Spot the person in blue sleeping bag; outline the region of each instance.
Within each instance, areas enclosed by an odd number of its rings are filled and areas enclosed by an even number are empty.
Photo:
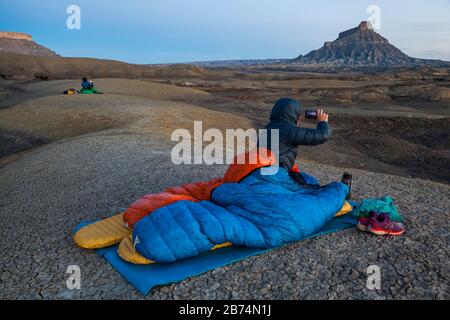
[[[318,230],[336,215],[344,205],[346,196],[349,190],[347,185],[335,181],[321,187],[316,178],[296,170],[294,163],[299,145],[316,145],[326,142],[330,136],[331,130],[328,124],[328,115],[321,110],[318,111],[318,123],[315,129],[298,127],[301,110],[299,103],[292,99],[284,98],[277,101],[272,111],[269,124],[265,127],[269,133],[274,129],[278,129],[280,139],[279,170],[274,174],[269,175],[262,173],[263,168],[255,170],[239,182],[223,183],[212,191],[210,199],[197,202],[182,200],[157,209],[137,222],[133,229],[133,240],[135,249],[146,258],[158,262],[172,262],[194,256],[208,251],[215,246],[230,242],[234,246],[257,248],[271,248],[303,239],[308,237]]]

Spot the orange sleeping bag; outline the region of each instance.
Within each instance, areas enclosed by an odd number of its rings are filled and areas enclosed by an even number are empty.
[[[134,202],[125,212],[123,216],[126,225],[131,229],[140,220],[157,209],[178,201],[185,200],[196,202],[206,200],[210,200],[211,192],[223,183],[239,182],[255,170],[263,167],[267,167],[275,164],[276,160],[270,150],[264,149],[259,149],[259,151],[253,151],[245,154],[245,164],[239,164],[236,156],[232,164],[230,165],[223,178],[216,178],[206,182],[202,182],[192,183],[181,186],[171,187],[162,192],[154,194],[150,194],[143,197]]]

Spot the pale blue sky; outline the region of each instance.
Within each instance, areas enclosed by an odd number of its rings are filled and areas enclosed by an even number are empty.
[[[79,56],[115,59],[136,63],[162,63],[233,59],[292,58],[318,48],[326,41],[335,40],[339,32],[353,27],[367,18],[366,8],[373,3],[381,8],[381,34],[406,53],[414,57],[450,60],[450,0],[424,0],[347,0],[343,1],[319,0],[222,0],[139,0],[117,1],[95,0],[0,0],[0,30],[25,32],[32,34],[36,41],[56,51],[63,56]],[[81,7],[81,30],[70,30],[66,28],[67,8],[71,3]]]

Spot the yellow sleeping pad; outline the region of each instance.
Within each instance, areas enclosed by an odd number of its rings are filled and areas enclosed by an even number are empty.
[[[150,260],[144,257],[137,252],[134,248],[134,247],[131,234],[121,241],[119,246],[118,249],[118,253],[121,258],[126,261],[135,264],[151,264],[156,262],[151,260]]]
[[[135,250],[132,240],[131,235],[123,239],[118,248],[118,253],[121,258],[126,261],[135,264],[152,264],[157,262],[145,258]],[[231,246],[231,243],[228,242],[220,245],[217,245],[211,249],[211,251],[225,247]]]
[[[122,213],[85,226],[76,232],[73,239],[78,246],[88,249],[94,249],[103,248],[120,243],[123,239],[130,235],[132,231],[124,225],[123,214]]]
[[[348,213],[353,210],[353,209],[352,205],[348,202],[346,201],[341,209],[335,216],[337,217],[342,216]]]

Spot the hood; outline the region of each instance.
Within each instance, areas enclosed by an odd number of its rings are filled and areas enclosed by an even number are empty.
[[[270,118],[271,121],[284,122],[288,122],[293,124],[297,124],[298,119],[301,113],[300,103],[296,100],[288,98],[282,98],[277,101],[274,106]]]

